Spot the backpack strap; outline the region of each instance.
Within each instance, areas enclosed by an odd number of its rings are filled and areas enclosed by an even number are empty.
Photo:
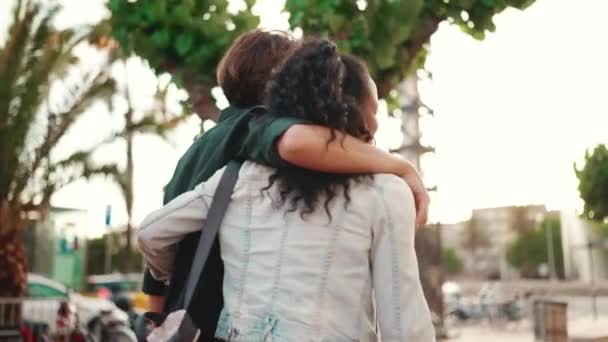
[[[232,194],[238,178],[239,171],[242,165],[241,161],[231,161],[228,164],[219,182],[209,209],[205,225],[202,229],[198,244],[185,288],[183,290],[184,307],[186,310],[186,314],[181,324],[177,334],[171,341],[192,341],[196,339],[199,332],[189,314],[189,308],[201,275],[214,241],[219,231],[225,214],[229,205]]]

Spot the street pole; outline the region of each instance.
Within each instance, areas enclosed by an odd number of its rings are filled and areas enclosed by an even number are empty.
[[[552,280],[556,280],[557,278],[556,272],[555,257],[553,240],[552,231],[552,226],[547,224],[545,227],[546,229],[546,234],[545,234],[547,242],[548,259],[550,274],[550,279]]]
[[[106,274],[111,273],[111,248],[112,250],[110,228],[111,224],[111,204],[106,207],[105,221],[106,229],[105,237],[104,270]]]
[[[588,247],[588,251],[590,268],[590,272],[591,290],[592,308],[594,320],[597,320],[598,316],[597,305],[597,300],[595,286],[595,271],[593,254],[593,250],[594,244],[590,241],[587,246]]]

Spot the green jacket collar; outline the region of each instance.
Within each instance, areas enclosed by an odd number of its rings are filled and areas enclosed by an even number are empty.
[[[221,122],[237,116],[238,116],[243,113],[244,109],[239,108],[234,106],[228,106],[228,107],[221,111],[220,115],[217,122]]]

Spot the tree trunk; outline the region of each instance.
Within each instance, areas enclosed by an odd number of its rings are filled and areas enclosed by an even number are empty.
[[[126,247],[126,255],[125,270],[127,273],[132,272],[133,268],[132,251],[132,222],[133,200],[133,174],[134,170],[133,155],[133,132],[127,132],[127,160],[126,181],[127,187],[125,195],[125,199],[127,212]],[[130,114],[128,119],[132,120],[132,116]],[[132,113],[131,108],[128,112]]]
[[[216,105],[215,99],[212,95],[211,91],[215,84],[201,79],[197,73],[190,70],[184,69],[181,65],[168,63],[161,68],[163,70],[177,77],[181,78],[183,87],[189,95],[189,103],[193,110],[203,121],[209,119],[216,121],[218,119],[220,110]]]
[[[407,53],[408,58],[404,62],[404,66],[406,70],[410,68],[416,60],[416,58],[425,45],[429,43],[431,37],[437,30],[441,19],[433,15],[429,14],[424,18],[422,19],[422,23],[414,33],[410,39],[403,43],[402,47]],[[386,97],[399,81],[403,79],[403,75],[400,74],[403,66],[399,68],[395,68],[387,70],[378,75],[376,80],[378,96],[380,98]]]
[[[132,270],[132,224],[133,198],[133,179],[134,167],[133,154],[134,132],[128,128],[126,134],[126,155],[127,163],[123,188],[123,192],[125,200],[127,214],[126,241],[126,249],[125,272],[130,273]],[[129,87],[130,83],[128,69],[127,60],[124,60],[125,76],[125,96],[128,104],[128,108],[125,117],[126,126],[128,127],[133,124],[133,117],[134,111],[131,100]]]
[[[26,295],[27,275],[27,261],[25,251],[24,244],[17,231],[15,230],[2,233],[0,233],[0,298],[5,297],[22,297]]]

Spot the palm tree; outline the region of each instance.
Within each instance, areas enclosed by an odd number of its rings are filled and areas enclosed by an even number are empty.
[[[126,168],[122,170],[117,169],[109,175],[119,187],[124,200],[127,214],[126,245],[126,256],[123,270],[130,273],[133,269],[132,251],[133,251],[132,239],[133,223],[132,219],[134,200],[133,177],[135,167],[133,158],[134,152],[134,140],[138,134],[150,134],[158,136],[166,141],[168,133],[191,114],[184,105],[182,112],[172,116],[166,106],[169,83],[161,85],[157,78],[156,90],[152,106],[144,109],[134,107],[129,76],[129,59],[138,60],[136,56],[132,55],[122,57],[119,62],[123,67],[124,82],[122,90],[122,96],[127,104],[124,114],[125,125],[114,136],[117,140],[122,139],[125,143]]]
[[[6,42],[0,48],[0,247],[0,297],[12,297],[25,295],[26,273],[27,267],[23,244],[18,235],[34,215],[44,215],[52,195],[59,189],[78,178],[95,174],[116,172],[116,165],[94,166],[89,158],[93,150],[79,150],[62,159],[55,158],[53,152],[57,145],[72,126],[94,102],[107,99],[114,91],[114,82],[106,73],[107,67],[115,57],[116,46],[102,33],[100,25],[74,29],[58,29],[54,27],[53,20],[59,8],[55,6],[44,5],[36,1],[16,0]],[[79,61],[74,51],[76,46],[88,44],[104,56],[104,62],[93,68]]]

